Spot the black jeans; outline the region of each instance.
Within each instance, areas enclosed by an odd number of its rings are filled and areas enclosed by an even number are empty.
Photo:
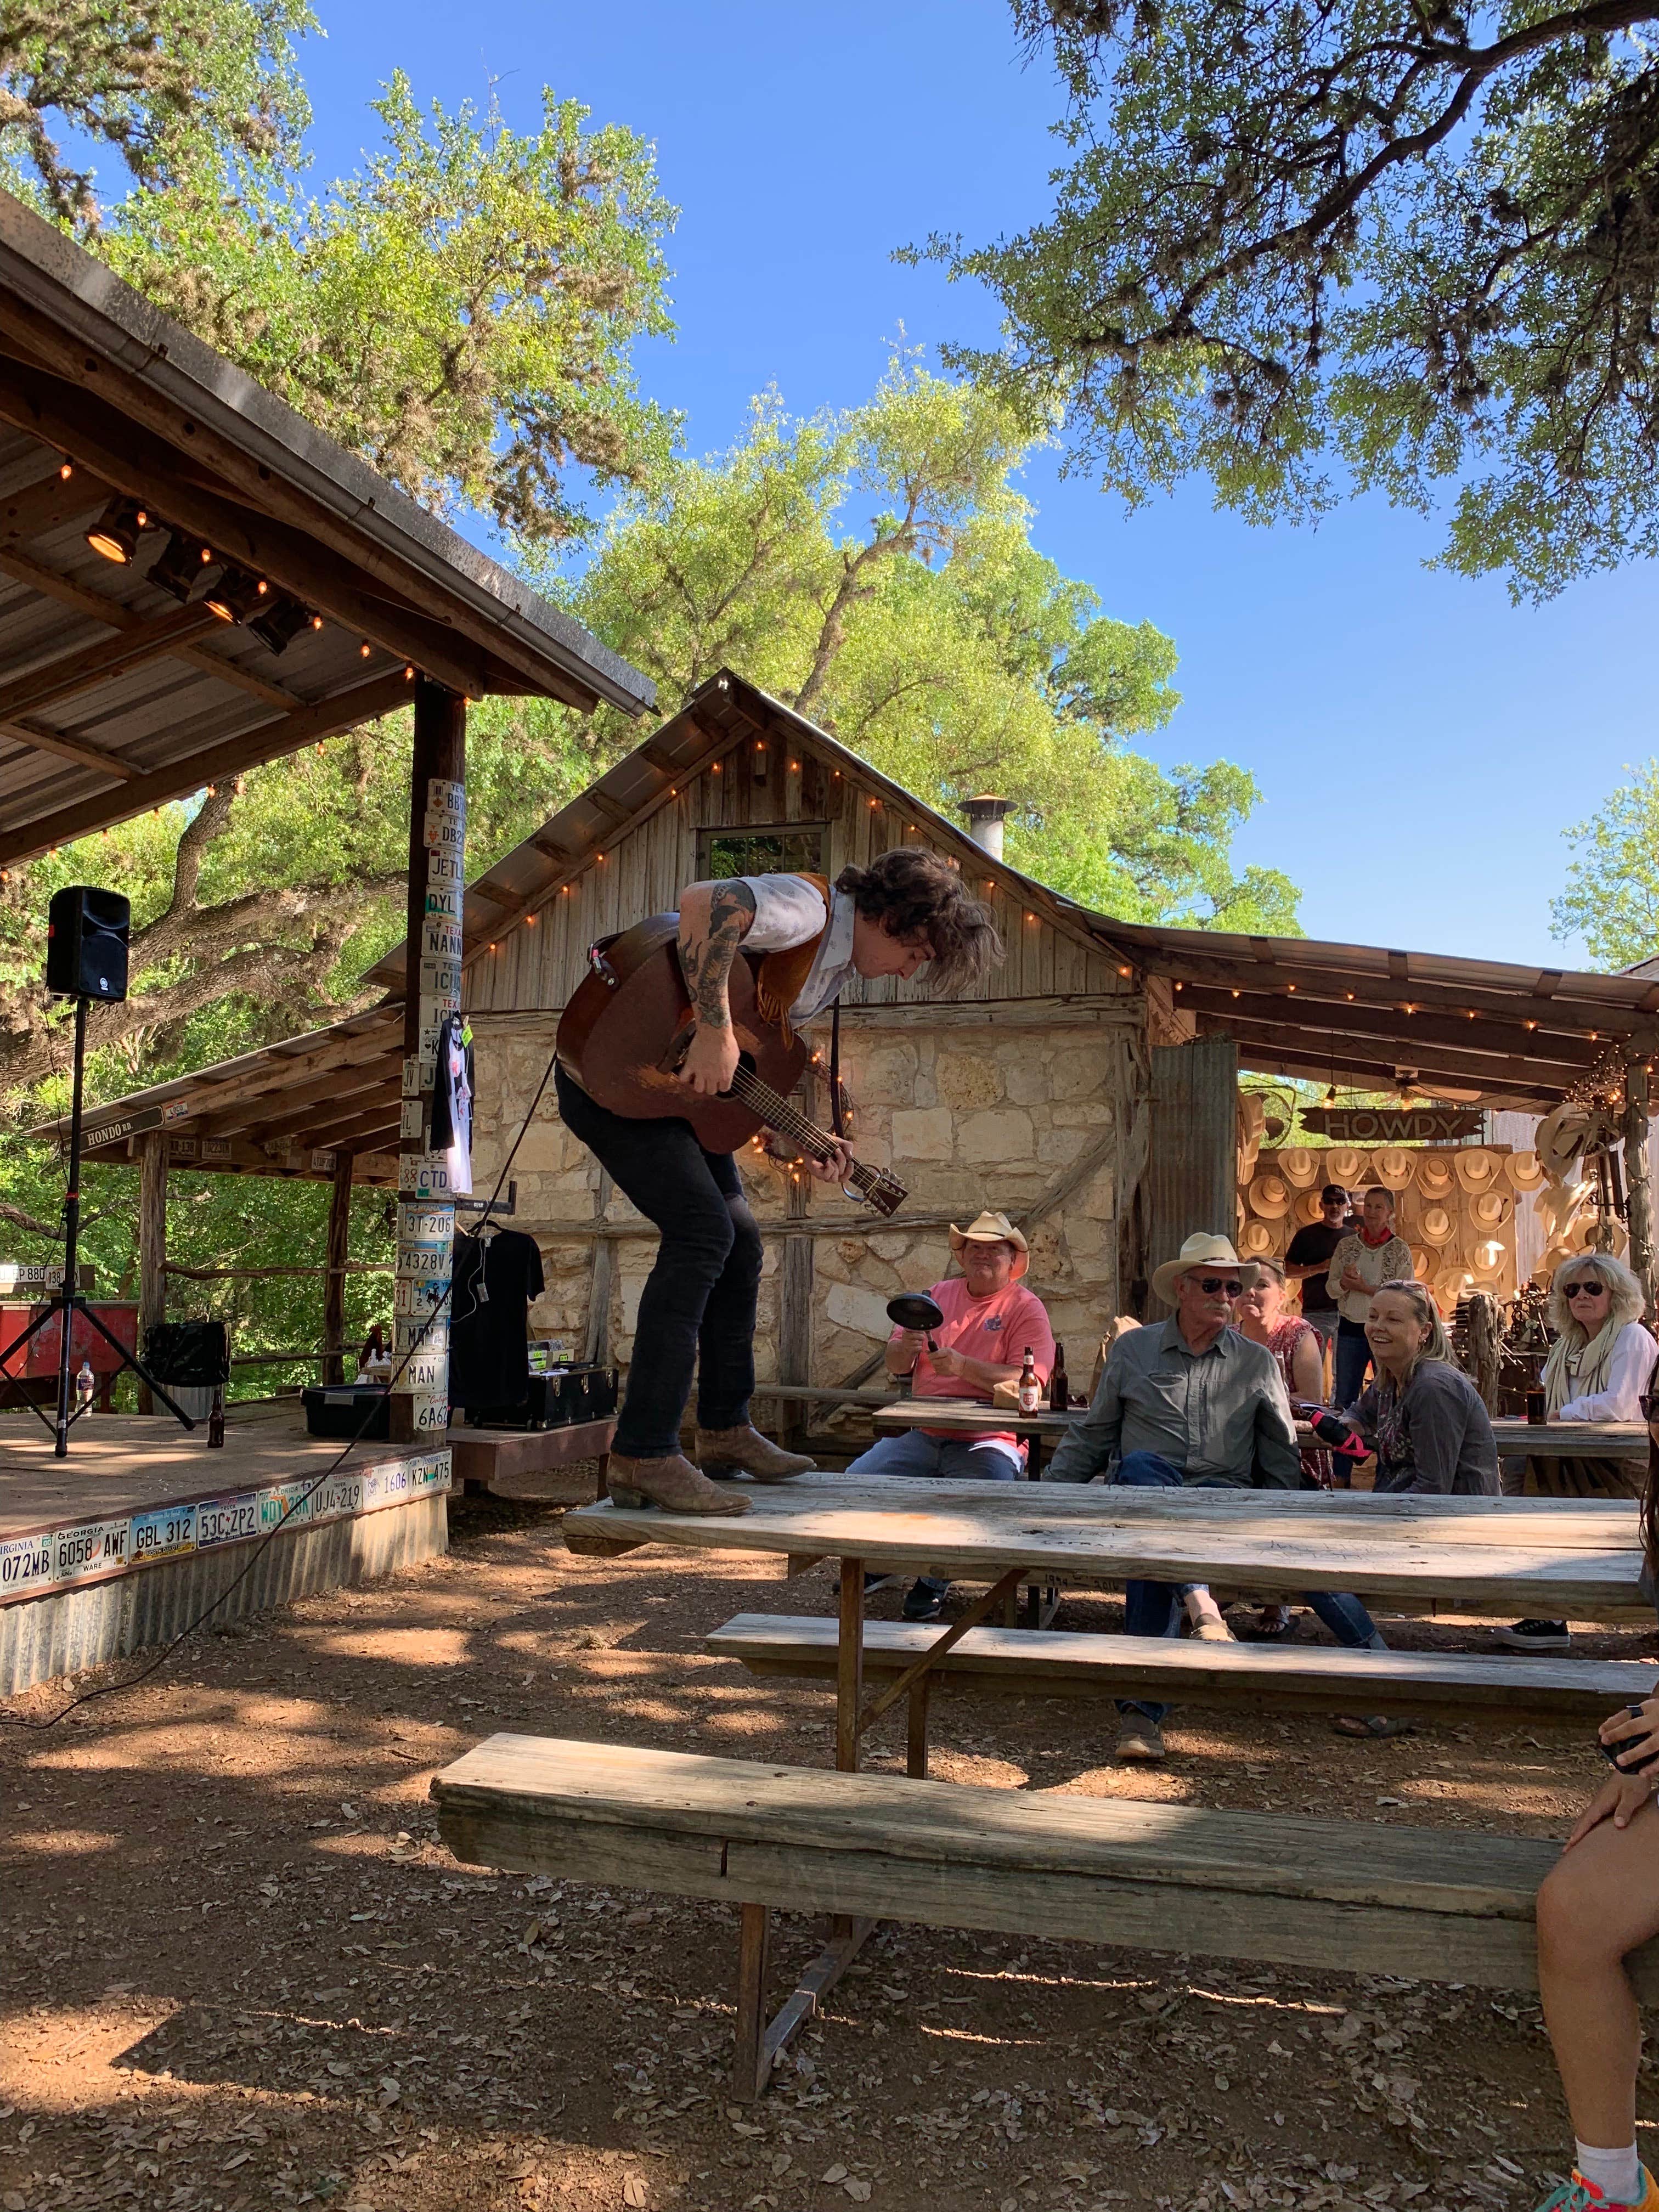
[[[754,1382],[753,1343],[763,1243],[732,1156],[705,1151],[685,1119],[628,1119],[599,1106],[559,1067],[555,1074],[561,1118],[609,1171],[617,1187],[661,1232],[657,1258],[641,1298],[627,1387],[612,1449],[627,1458],[654,1458],[674,1453],[696,1367],[699,1425],[721,1430],[746,1423]]]

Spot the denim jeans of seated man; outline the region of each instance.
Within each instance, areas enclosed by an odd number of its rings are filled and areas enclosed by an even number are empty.
[[[1181,1600],[1197,1583],[1176,1584],[1132,1579],[1126,1583],[1126,1632],[1131,1636],[1168,1637],[1178,1634],[1182,1609]],[[1385,1648],[1382,1638],[1364,1606],[1350,1594],[1300,1593],[1301,1598],[1342,1644],[1353,1648]],[[1192,1485],[1184,1485],[1182,1471],[1158,1453],[1137,1450],[1124,1456],[1113,1480],[1126,1486],[1238,1488],[1221,1477],[1200,1478]],[[1150,1701],[1119,1699],[1120,1712],[1143,1716],[1156,1724],[1163,1719],[1168,1706]]]
[[[1017,1480],[1021,1474],[1021,1464],[1005,1443],[969,1437],[934,1437],[917,1429],[881,1437],[871,1448],[849,1464],[848,1473],[977,1481]],[[925,1576],[918,1578],[928,1587],[941,1594],[950,1587],[947,1579]]]

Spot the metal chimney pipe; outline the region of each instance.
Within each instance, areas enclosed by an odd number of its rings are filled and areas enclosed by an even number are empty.
[[[1000,861],[1003,859],[1004,836],[1004,820],[1014,803],[1006,798],[991,794],[978,794],[963,802],[960,810],[967,818],[969,836],[992,858]]]

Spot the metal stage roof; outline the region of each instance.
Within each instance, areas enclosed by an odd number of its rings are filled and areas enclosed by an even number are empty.
[[[164,316],[23,204],[0,192],[0,866],[27,858],[404,704],[415,669],[472,698],[493,692],[550,696],[586,710],[602,700],[637,715],[654,703],[651,682],[240,371]],[[146,518],[129,562],[100,556],[86,534],[123,497]],[[206,597],[240,590],[251,620],[290,614],[295,633],[286,644],[209,611]]]

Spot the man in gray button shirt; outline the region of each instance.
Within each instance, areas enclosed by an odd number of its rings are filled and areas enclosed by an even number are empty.
[[[1115,1482],[1134,1486],[1300,1487],[1303,1480],[1295,1430],[1283,1376],[1273,1354],[1231,1327],[1235,1302],[1258,1273],[1255,1265],[1240,1261],[1225,1237],[1201,1233],[1188,1238],[1176,1259],[1158,1268],[1152,1282],[1156,1295],[1176,1309],[1173,1319],[1127,1332],[1113,1346],[1088,1416],[1065,1438],[1043,1473],[1044,1480],[1087,1482],[1115,1466]],[[1126,1583],[1126,1632],[1132,1636],[1166,1637],[1176,1629],[1178,1599],[1188,1601],[1200,1636],[1231,1641],[1230,1633],[1203,1586],[1132,1580]],[[1120,1700],[1125,1721],[1116,1754],[1124,1760],[1151,1761],[1163,1759],[1162,1704]],[[1357,1600],[1322,1593],[1310,1601],[1345,1644],[1381,1644],[1381,1638]]]

